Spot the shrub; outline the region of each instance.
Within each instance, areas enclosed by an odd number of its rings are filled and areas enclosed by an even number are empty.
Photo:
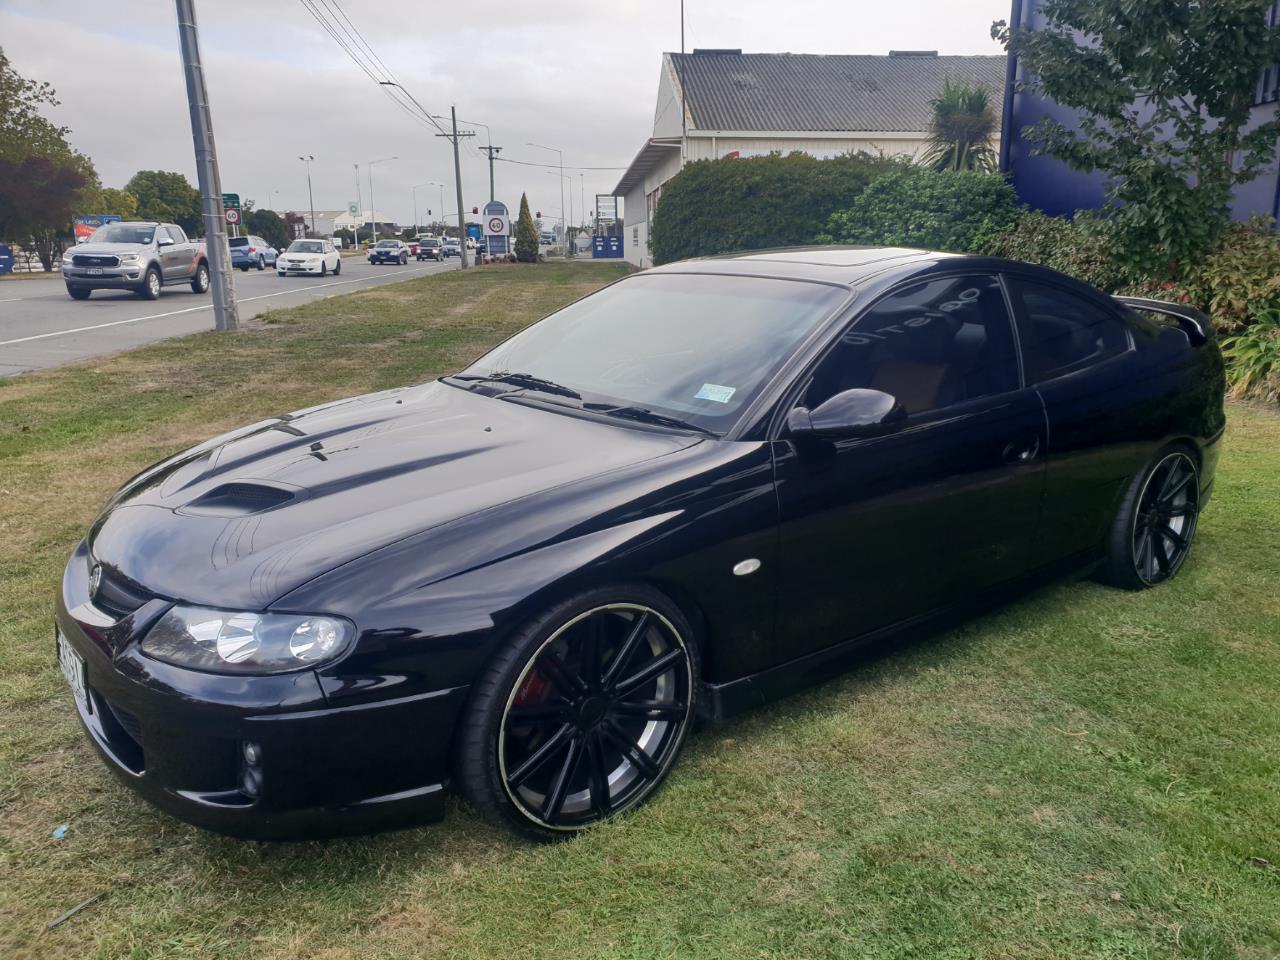
[[[821,160],[798,152],[782,155],[697,161],[689,164],[665,184],[653,219],[650,245],[655,264],[733,251],[814,243],[833,211],[847,207],[875,176],[896,162],[859,153]]]
[[[966,171],[940,172],[918,167],[899,167],[876,177],[848,208],[831,215],[823,242],[906,246],[958,252],[980,252],[995,236],[1014,227],[1020,213],[1013,188],[1002,176]]]
[[[1012,228],[992,237],[982,251],[990,255],[1039,264],[1059,271],[1110,292],[1134,280],[1116,258],[1114,230],[1108,221],[1085,212],[1078,213],[1074,221],[1033,211],[1023,214]]]
[[[539,251],[539,240],[536,227],[532,217],[526,195],[522,194],[516,228],[515,238],[514,253],[518,260],[525,263],[540,262]]]
[[[1225,339],[1222,344],[1223,355],[1227,362],[1227,375],[1232,397],[1251,398],[1275,402],[1280,401],[1280,310],[1272,308],[1256,311],[1252,315],[1252,323],[1241,333]]]

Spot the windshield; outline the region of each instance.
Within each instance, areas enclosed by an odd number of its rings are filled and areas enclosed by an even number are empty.
[[[293,253],[303,253],[318,254],[323,253],[323,244],[318,241],[294,241],[290,246],[288,252]]]
[[[515,372],[548,381],[581,395],[582,404],[607,412],[609,406],[644,408],[719,434],[727,430],[793,352],[801,340],[850,296],[848,290],[822,284],[740,276],[657,274],[629,278],[565,308],[507,340],[468,368],[463,376],[483,377]]]
[[[99,227],[90,238],[91,242],[151,244],[155,229],[154,225],[144,225],[117,223],[111,223]]]
[[[398,246],[398,241],[386,240],[378,242],[377,246],[383,248],[393,248]]]

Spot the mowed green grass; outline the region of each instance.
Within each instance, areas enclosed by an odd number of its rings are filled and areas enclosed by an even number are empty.
[[[50,602],[65,557],[114,486],[149,461],[238,423],[347,394],[421,379],[460,366],[494,340],[619,274],[596,264],[453,272],[279,312],[253,331],[172,341],[111,358],[0,384],[0,957],[382,958],[455,957],[1259,958],[1280,956],[1280,423],[1274,412],[1234,406],[1216,492],[1189,563],[1172,585],[1135,595],[1084,582],[1057,585],[961,628],[877,660],[818,689],[696,736],[665,790],[641,811],[557,847],[531,847],[481,823],[457,804],[443,825],[327,844],[251,845],[206,835],[153,812],[109,777],[83,739],[52,655]],[[51,932],[44,925],[78,901],[105,896]],[[49,836],[60,823],[71,824],[64,841]]]

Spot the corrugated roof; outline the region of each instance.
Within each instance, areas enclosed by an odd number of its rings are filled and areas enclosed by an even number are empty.
[[[676,68],[695,129],[707,130],[916,132],[927,130],[931,110],[928,102],[940,92],[944,79],[988,88],[993,108],[998,109],[1005,80],[1006,57],[994,56],[752,54],[701,52],[669,55]]]

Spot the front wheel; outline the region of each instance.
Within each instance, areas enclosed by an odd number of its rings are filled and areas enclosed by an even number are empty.
[[[1197,525],[1200,505],[1200,481],[1198,467],[1193,457],[1181,448],[1165,450],[1134,479],[1125,495],[1109,535],[1107,556],[1099,578],[1114,586],[1132,590],[1145,589],[1171,579],[1186,560]]]
[[[201,294],[205,293],[209,290],[210,282],[210,275],[207,265],[203,264],[198,266],[195,276],[192,278],[191,288],[194,293]]]
[[[258,259],[257,265],[257,269],[261,271],[265,270],[266,266],[265,255],[260,255]]]
[[[335,262],[335,266],[333,272],[335,276],[340,275],[342,266],[341,257]]]
[[[68,293],[73,300],[84,300],[88,299],[91,293],[91,288],[86,287],[74,286],[68,284],[66,287]]]
[[[319,276],[324,277],[328,274],[327,265],[322,259]]]
[[[161,276],[159,272],[155,267],[151,267],[147,271],[144,277],[142,285],[137,290],[138,295],[147,300],[154,300],[158,299],[161,293],[162,285]]]
[[[558,604],[520,629],[496,656],[476,686],[461,727],[457,747],[458,780],[465,795],[482,814],[528,836],[545,841],[563,838],[640,805],[660,786],[678,758],[692,723],[698,679],[696,642],[689,622],[669,599],[645,585],[591,590]]]

